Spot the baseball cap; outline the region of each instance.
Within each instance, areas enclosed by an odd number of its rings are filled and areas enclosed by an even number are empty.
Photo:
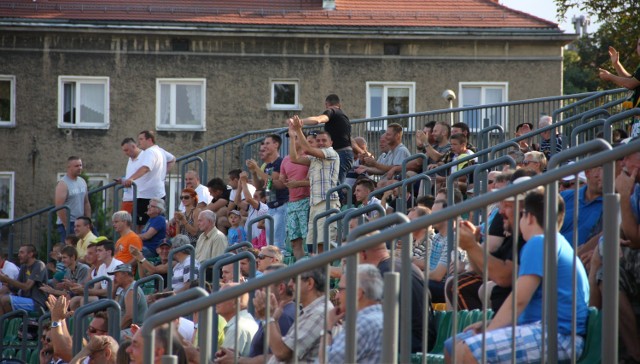
[[[229,212],[230,214],[234,214],[238,216],[242,216],[241,215],[240,211],[236,210],[230,210]]]
[[[132,274],[132,267],[128,264],[121,264],[117,266],[116,266],[114,270],[111,272],[106,273],[109,275],[113,275],[118,272],[124,272]]]
[[[185,235],[178,234],[180,235],[176,235],[172,240],[171,238],[171,244],[173,249],[179,248],[190,244],[189,238]]]
[[[579,181],[584,182],[587,180],[584,171],[580,171],[578,174],[578,177]],[[562,178],[562,181],[566,181],[569,182],[574,180],[575,179],[575,175],[571,174],[573,175],[569,175]],[[572,161],[567,164],[568,165],[575,163]]]
[[[95,244],[109,239],[105,236],[100,236],[98,237],[89,243],[91,244]]]
[[[161,246],[166,245],[170,247],[173,245],[166,239],[163,239],[158,246]]]

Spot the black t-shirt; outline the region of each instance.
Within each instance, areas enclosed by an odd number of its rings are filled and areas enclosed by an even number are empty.
[[[289,192],[288,188],[281,189],[277,189],[273,186],[271,186],[270,192],[273,196],[267,196],[269,202],[267,204],[269,208],[276,208],[285,204],[289,199]],[[273,172],[280,173],[281,164],[283,160],[283,157],[278,157],[274,162],[265,164],[264,172],[268,175],[271,176]]]
[[[228,186],[223,192],[221,196],[217,198],[212,196],[213,197],[211,203],[214,203],[221,199],[227,200],[227,202],[231,202],[230,197],[231,190]]]
[[[328,132],[331,137],[333,143],[332,146],[336,150],[351,146],[351,125],[349,119],[341,109],[331,108],[324,111],[323,115],[328,116],[329,120],[324,127],[326,132]]]
[[[427,305],[429,315],[428,340],[428,351],[432,349],[435,343],[437,333],[435,325],[435,321],[431,307],[431,302],[425,302],[423,297],[425,288],[423,274],[417,267],[412,264],[412,285],[411,292],[412,306],[411,311],[412,317],[411,319],[412,325],[411,349],[412,353],[422,352],[423,328],[424,313]],[[389,258],[378,264],[378,268],[383,277],[386,272],[392,271],[391,266],[391,259]],[[401,265],[399,259],[395,259],[395,272],[401,272]],[[401,290],[400,295],[400,301],[405,295]]]
[[[491,255],[504,261],[513,259],[513,248],[514,244],[512,235],[506,237],[502,243]],[[511,292],[512,288],[510,287],[503,287],[495,285],[491,293],[491,301],[492,309],[496,312]],[[497,214],[494,218],[489,228],[489,235],[500,236],[504,236],[504,219],[501,214]],[[517,254],[519,254],[525,242],[525,241],[519,233],[519,237],[517,247]]]

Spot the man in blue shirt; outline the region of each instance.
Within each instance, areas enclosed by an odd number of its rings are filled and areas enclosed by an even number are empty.
[[[541,323],[543,298],[542,294],[544,249],[545,240],[543,223],[545,211],[543,189],[538,189],[528,193],[524,201],[524,210],[520,218],[520,230],[527,242],[522,249],[520,256],[528,259],[521,259],[516,286],[516,298],[511,293],[483,333],[486,335],[486,353],[487,361],[493,363],[510,362],[512,358],[512,320],[513,312],[512,300],[516,299],[516,312],[519,321],[515,327],[516,343],[516,362],[520,363],[539,362],[543,354],[540,349],[544,335]],[[588,313],[589,286],[585,270],[581,262],[577,261],[576,307],[576,311],[572,309],[573,294],[571,277],[574,269],[573,262],[574,252],[571,246],[561,235],[557,233],[558,283],[557,289],[558,329],[557,341],[558,347],[558,360],[566,360],[571,358],[572,350],[572,316],[576,315],[575,347],[579,357],[583,349]],[[464,363],[482,362],[483,329],[481,321],[468,327],[456,337],[455,346],[457,362]],[[460,234],[475,234],[473,226],[464,221],[460,225]],[[452,338],[445,342],[445,359],[449,362],[453,344]],[[564,202],[558,197],[558,225],[562,220],[564,213]]]
[[[602,229],[601,219],[603,202],[602,197],[602,167],[596,167],[591,169],[585,170],[586,184],[578,190],[578,223],[577,230],[578,236],[577,243],[581,251],[591,251],[597,244],[598,236]],[[560,232],[571,245],[573,245],[574,231],[574,204],[576,196],[575,188],[560,192],[565,204],[566,212],[563,224]]]

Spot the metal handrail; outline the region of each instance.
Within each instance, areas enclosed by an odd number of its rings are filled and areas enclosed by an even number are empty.
[[[199,269],[199,277],[198,275],[199,282],[199,286],[204,288],[206,280],[206,272],[207,268],[214,266],[217,262],[223,259],[234,256],[236,254],[228,252],[221,255],[204,261],[200,264]],[[244,243],[239,243],[238,246]]]
[[[190,276],[189,280],[192,281],[194,280],[195,270],[195,248],[191,245],[186,245],[181,247],[170,250],[168,257],[167,268],[167,283],[166,281],[167,290],[172,290],[173,266],[173,258],[174,254],[178,252],[189,251],[190,258],[190,270],[189,274]]]
[[[153,274],[148,276],[147,276],[134,281],[132,291],[133,289],[133,299],[134,305],[133,303],[132,322],[137,325],[139,312],[138,311],[138,306],[136,303],[138,300],[138,288],[145,283],[150,282],[156,281],[160,291],[164,286],[164,279],[161,275],[157,274]]]
[[[120,330],[121,308],[119,304],[115,300],[109,299],[104,299],[83,305],[74,311],[74,320],[73,325],[74,329],[73,342],[73,354],[74,356],[82,349],[83,329],[85,318],[90,314],[108,309],[108,326],[109,336],[113,337],[118,343],[120,340]]]
[[[349,207],[353,206],[352,201],[352,186],[348,184],[344,183],[343,183],[328,190],[325,195],[326,210],[329,210],[331,207],[331,201],[332,201],[331,197],[334,192],[338,192],[344,189],[348,190],[347,191],[346,198],[347,196],[347,202],[346,206]]]
[[[227,247],[224,252],[227,253],[232,252],[239,249],[244,248],[253,248],[253,247],[252,243],[248,241],[243,241],[245,242],[240,242]]]
[[[107,297],[105,298],[112,299],[113,297],[113,281],[110,277],[106,276],[100,276],[86,282],[84,285],[84,289],[83,296],[84,294],[83,304],[89,304],[89,289],[93,287],[95,284],[103,281],[107,281]]]
[[[357,126],[371,122],[410,118],[414,120],[431,116],[443,115],[495,108],[507,108],[522,105],[535,105],[553,102],[558,102],[562,104],[568,99],[571,103],[560,107],[556,115],[568,110],[578,110],[578,106],[583,105],[590,101],[599,100],[599,98],[609,99],[626,94],[627,90],[622,88],[598,92],[592,92],[570,95],[547,97],[493,104],[451,109],[442,109],[416,113],[386,116],[366,119],[355,119],[351,120],[352,125]],[[201,154],[205,154],[203,162],[205,166],[203,170],[208,170],[206,156],[211,150],[214,158],[218,159],[218,148],[232,147],[236,141],[254,136],[264,137],[265,133],[286,133],[286,127],[246,132],[197,150],[177,158],[176,162],[180,164],[187,163],[189,158],[195,157]],[[49,210],[48,207],[0,225],[0,231],[7,226],[12,228],[16,224],[28,220]],[[624,96],[599,106],[603,108],[611,108],[624,101]],[[117,185],[111,183],[96,190],[89,191],[90,196],[95,191],[100,191],[114,187],[114,204],[117,199],[116,191]],[[224,148],[221,153],[223,164],[226,159]],[[14,234],[10,232],[10,245],[11,247]],[[134,218],[137,211],[134,199]]]
[[[626,145],[580,160],[573,164],[564,166],[560,169],[554,169],[526,181],[467,200],[457,205],[457,209],[446,209],[421,217],[409,222],[395,225],[393,229],[383,229],[377,234],[363,237],[359,237],[364,231],[368,231],[369,225],[359,226],[351,231],[348,238],[349,243],[306,260],[305,264],[296,264],[249,281],[243,284],[213,293],[206,297],[186,302],[176,306],[170,311],[160,314],[149,316],[142,330],[142,335],[145,340],[150,340],[154,329],[164,323],[179,317],[234,298],[240,295],[297,275],[312,269],[319,268],[333,261],[338,260],[346,256],[355,254],[379,244],[410,233],[420,228],[453,218],[464,212],[468,212],[503,200],[508,197],[525,192],[536,187],[554,182],[566,176],[575,174],[582,170],[598,166],[605,162],[616,160],[630,153],[635,152],[640,148],[640,141],[634,141]],[[370,224],[381,224],[385,226],[390,226],[400,214],[396,213],[374,221]],[[149,356],[145,356],[145,363],[153,363],[153,352]]]
[[[373,212],[377,212],[380,216],[378,218],[386,215],[386,211],[381,205],[377,204],[370,204],[368,205],[359,207],[345,210],[342,219],[342,229],[339,240],[337,243],[339,247],[342,243],[342,242],[349,232],[349,221],[353,218],[360,217],[360,223],[364,223],[363,218],[366,214]]]
[[[270,229],[267,229],[269,234],[268,245],[274,245],[275,233],[275,224],[273,216],[268,214],[264,214],[253,219],[249,221],[247,225],[249,228],[247,232],[247,238],[250,243],[253,238],[252,233],[253,225],[263,220],[267,220],[269,224]]]
[[[313,239],[312,246],[313,244],[312,250],[313,254],[318,254],[318,226],[317,222],[322,218],[327,217],[331,215],[340,213],[340,210],[336,208],[332,208],[315,215],[313,221]],[[323,243],[327,244],[329,242],[325,241],[328,237],[328,232],[323,235]],[[324,232],[324,226],[323,229]]]
[[[71,218],[70,213],[70,209],[68,205],[63,205],[56,207],[55,206],[48,210],[47,239],[47,252],[50,252],[52,247],[51,242],[53,231],[53,225],[54,223],[52,218],[55,213],[60,210],[66,210],[66,222],[62,222],[66,233],[69,231]]]

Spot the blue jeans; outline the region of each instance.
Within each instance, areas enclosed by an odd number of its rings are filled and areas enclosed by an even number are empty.
[[[339,156],[340,161],[340,165],[338,177],[338,184],[344,183],[347,173],[352,167],[354,159],[354,155],[353,150],[349,149],[343,150],[337,152]]]
[[[354,155],[353,150],[349,149],[345,149],[347,150],[342,150],[337,152],[339,156],[340,161],[340,165],[338,177],[338,185],[344,183],[347,173],[351,170],[354,160]],[[339,190],[338,192],[340,201],[343,203],[346,201],[345,195],[343,191]]]
[[[57,231],[60,237],[60,242],[63,242],[63,244],[65,240],[67,235],[71,233],[72,230],[68,231],[64,225],[65,224],[57,224]],[[75,222],[74,221],[70,221],[70,225],[73,227]]]
[[[286,234],[287,212],[287,205],[286,203],[276,208],[269,208],[268,212],[270,216],[272,216],[274,220],[274,225],[275,229],[274,234],[274,242],[270,242],[269,224],[265,221],[267,229],[267,244],[273,244],[283,251],[286,247]]]

